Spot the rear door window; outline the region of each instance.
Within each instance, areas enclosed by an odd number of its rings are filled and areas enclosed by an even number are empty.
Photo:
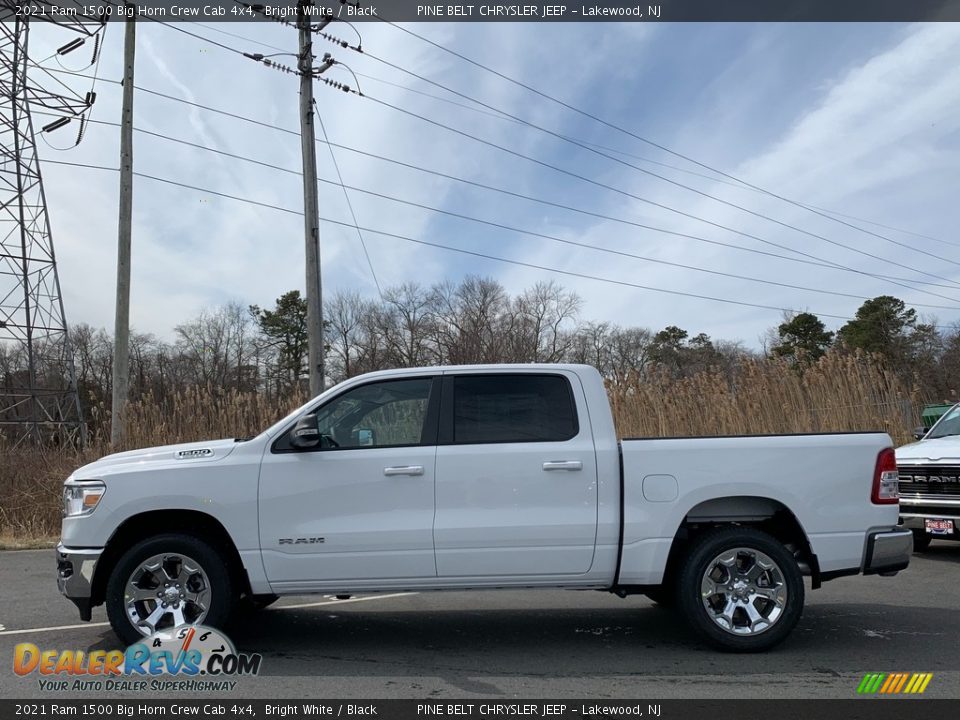
[[[578,434],[578,424],[573,395],[568,379],[559,375],[497,374],[484,376],[453,376],[453,444],[538,442],[566,441]]]

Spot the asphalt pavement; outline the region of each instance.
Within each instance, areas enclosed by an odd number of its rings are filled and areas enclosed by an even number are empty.
[[[240,650],[263,654],[261,675],[241,679],[229,698],[593,698],[851,698],[865,672],[929,672],[935,674],[923,697],[960,699],[960,543],[935,543],[927,554],[915,555],[911,567],[894,578],[856,577],[838,579],[807,595],[805,614],[790,639],[773,651],[755,655],[726,655],[703,646],[677,615],[639,596],[622,599],[603,592],[550,590],[424,593],[361,596],[343,602],[328,596],[291,597],[235,623],[227,632]],[[0,552],[0,698],[52,697],[39,688],[36,674],[21,679],[11,671],[15,644],[29,641],[42,649],[108,650],[122,647],[108,628],[103,607],[95,609],[92,624],[81,623],[73,605],[56,592],[53,550]],[[122,698],[131,694],[98,692],[89,696]]]

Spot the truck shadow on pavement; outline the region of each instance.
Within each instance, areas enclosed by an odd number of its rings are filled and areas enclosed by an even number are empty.
[[[956,541],[934,541],[927,550],[921,553],[915,553],[913,557],[940,562],[944,562],[960,564],[960,542]]]
[[[676,613],[640,602],[620,608],[529,610],[375,610],[342,607],[263,611],[234,624],[228,632],[240,650],[264,654],[263,675],[308,676],[387,676],[440,675],[561,677],[645,674],[670,675],[741,675],[747,673],[824,673],[828,675],[863,672],[865,668],[920,668],[926,671],[957,670],[956,648],[960,635],[957,624],[943,621],[955,612],[947,608],[909,608],[880,604],[822,604],[809,606],[794,633],[781,646],[767,653],[734,656],[722,654],[701,644]],[[111,634],[91,649],[103,649],[115,642]]]
[[[955,650],[960,640],[960,625],[947,621],[956,611],[939,607],[904,607],[886,604],[827,603],[808,606],[796,630],[782,645],[764,654],[727,655],[703,645],[677,614],[638,599],[613,608],[553,609],[481,609],[470,610],[372,609],[358,605],[286,610],[271,608],[244,618],[227,631],[239,650],[263,654],[262,678],[373,679],[387,691],[435,678],[463,691],[492,695],[501,694],[499,678],[542,680],[569,678],[657,678],[670,683],[703,677],[742,682],[745,675],[804,676],[821,685],[848,681],[851,676],[878,669],[932,672],[956,671],[959,664]],[[107,628],[89,650],[117,648],[116,639]]]

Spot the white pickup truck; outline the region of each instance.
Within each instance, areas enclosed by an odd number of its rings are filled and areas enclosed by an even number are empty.
[[[928,431],[916,433],[919,441],[896,449],[896,454],[900,475],[901,511],[902,524],[914,532],[914,548],[920,552],[928,548],[932,539],[960,540],[960,403],[945,413]]]
[[[262,607],[285,594],[544,588],[603,590],[623,596],[644,593],[665,605],[676,604],[701,636],[722,650],[764,650],[786,638],[802,614],[805,574],[815,588],[831,578],[862,573],[891,575],[907,567],[912,549],[911,531],[898,527],[897,471],[890,438],[884,433],[618,440],[602,378],[594,368],[577,365],[498,365],[394,370],[356,377],[328,390],[253,439],[204,442],[118,453],[76,470],[65,483],[62,540],[56,551],[59,588],[89,621],[92,607],[104,603],[114,631],[125,642],[180,624],[222,625],[237,606]]]

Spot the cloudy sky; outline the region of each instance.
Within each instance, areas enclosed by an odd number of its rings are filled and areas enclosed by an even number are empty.
[[[423,95],[470,103],[376,60],[321,42],[316,46],[352,67],[368,100],[317,85],[317,103],[331,141],[361,151],[585,211],[592,215],[504,195],[337,148],[335,157],[349,186],[587,246],[577,246],[468,221],[351,190],[350,195],[360,226],[591,278],[489,260],[367,232],[363,236],[381,287],[412,281],[429,284],[474,273],[496,278],[513,293],[550,277],[583,296],[583,317],[658,329],[670,324],[755,346],[765,329],[781,321],[781,311],[719,302],[727,300],[822,313],[830,327],[838,327],[868,296],[895,294],[945,325],[960,319],[960,239],[955,232],[960,181],[960,28],[950,24],[529,24],[481,23],[408,25],[411,30],[657,144],[799,203],[844,214],[843,224],[751,189],[542,98],[385,24],[363,23],[363,48],[375,56],[577,142],[602,148],[597,153],[474,106],[470,109]],[[284,291],[304,286],[301,216],[137,177],[134,198],[132,321],[136,329],[169,338],[173,327],[208,307],[233,300],[268,306]],[[294,130],[298,128],[298,80],[164,25],[144,21],[137,26],[136,85]],[[113,328],[118,174],[48,163],[44,173],[68,320]],[[134,136],[136,171],[296,211],[303,207],[299,176],[139,133]],[[135,127],[297,171],[300,159],[299,137],[139,92],[135,100]],[[376,296],[374,279],[355,230],[324,221],[321,234],[324,291],[345,288]],[[76,127],[58,130],[38,140],[43,159],[118,167],[120,134],[114,126],[91,124],[81,145],[69,151]],[[297,46],[294,29],[270,23],[189,24],[177,26],[239,50],[268,53]],[[111,23],[105,38],[93,120],[118,122],[122,49],[123,27]],[[341,188],[320,183],[320,214],[335,221],[351,221]],[[31,57],[43,59],[63,40],[56,29],[38,23],[31,32]],[[380,100],[545,163],[540,165],[382,105]],[[662,261],[823,291],[771,285],[654,262]],[[44,67],[83,69],[83,49]],[[317,146],[321,178],[336,179],[329,151]],[[89,80],[56,74],[79,91],[89,90]],[[355,43],[350,27],[333,24],[328,30]],[[712,301],[640,288],[634,285],[717,298]],[[348,72],[334,68],[327,77],[354,84]]]

